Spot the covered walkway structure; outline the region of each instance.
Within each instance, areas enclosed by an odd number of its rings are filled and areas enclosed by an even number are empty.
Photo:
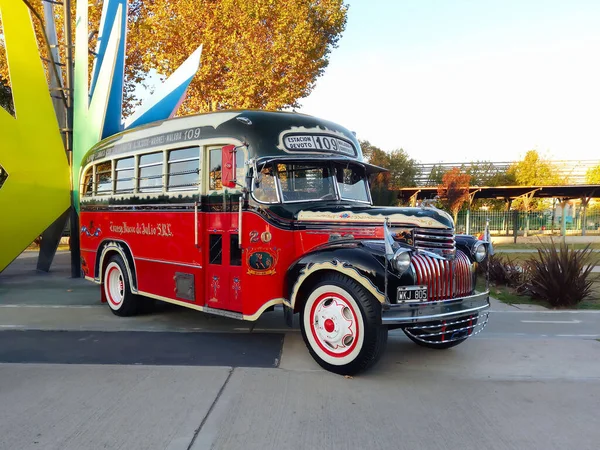
[[[567,186],[477,186],[469,188],[469,198],[467,202],[466,221],[466,233],[471,234],[470,218],[471,212],[471,206],[474,200],[483,199],[505,200],[505,213],[508,217],[513,200],[522,199],[526,210],[530,209],[530,203],[535,198],[557,199],[563,211],[569,201],[576,199],[581,201],[582,211],[582,224],[581,233],[585,236],[587,225],[587,208],[591,199],[600,197],[600,185],[571,185]],[[402,202],[415,206],[423,201],[435,199],[437,195],[437,187],[417,187],[403,188],[398,191],[398,199]],[[561,235],[566,236],[566,214],[562,213],[561,218]],[[513,221],[513,233],[516,239],[518,231],[516,216]],[[508,220],[505,220],[502,228],[508,234]],[[529,227],[529,214],[526,218],[525,234]],[[518,215],[518,211],[513,211],[514,215]]]

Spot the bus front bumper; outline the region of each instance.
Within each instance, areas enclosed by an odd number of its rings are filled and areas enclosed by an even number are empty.
[[[382,325],[408,325],[417,323],[452,320],[466,316],[478,315],[490,307],[489,298],[489,291],[469,296],[438,301],[391,304],[387,303],[383,305],[382,316]]]

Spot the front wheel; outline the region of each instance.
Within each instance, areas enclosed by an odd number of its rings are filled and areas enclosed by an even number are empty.
[[[352,375],[367,369],[378,361],[386,347],[388,331],[381,323],[381,304],[359,284],[350,278],[340,274],[327,274],[309,293],[303,305],[300,322],[302,335],[311,355],[319,365],[329,371],[344,375]]]

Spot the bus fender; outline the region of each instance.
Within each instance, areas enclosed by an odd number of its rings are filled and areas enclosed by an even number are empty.
[[[294,312],[300,311],[303,288],[306,288],[319,280],[325,271],[333,271],[344,274],[359,283],[381,303],[385,303],[384,286],[385,270],[382,264],[369,253],[360,248],[352,248],[339,251],[326,250],[315,252],[305,255],[290,266],[286,275],[289,303],[290,309]]]
[[[97,282],[101,283],[103,282],[102,277],[103,276],[102,269],[109,253],[115,252],[121,256],[125,264],[131,285],[130,288],[133,294],[137,294],[137,279],[135,269],[135,263],[131,251],[125,242],[112,240],[103,245],[102,250],[97,258],[96,267],[96,278]]]

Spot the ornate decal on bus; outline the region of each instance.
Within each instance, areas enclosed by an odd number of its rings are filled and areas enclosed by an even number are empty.
[[[101,232],[100,226],[99,228],[95,226],[93,221],[90,221],[89,225],[85,227],[85,225],[81,226],[81,234],[84,234],[90,237],[96,237],[100,236]]]
[[[275,267],[279,256],[280,249],[277,249],[275,254],[271,253],[270,249],[260,248],[247,256],[247,263],[249,268],[247,273],[251,275],[271,275],[276,273]]]
[[[382,223],[388,218],[391,222],[408,223],[412,223],[420,227],[441,228],[447,228],[447,226],[431,217],[427,216],[408,215],[396,213],[387,214],[387,215],[380,214],[358,213],[354,213],[350,211],[341,213],[337,212],[317,211],[300,211],[298,214],[298,221],[325,222],[335,221],[340,222],[380,223]]]
[[[238,277],[234,277],[233,279],[233,283],[232,288],[234,292],[234,297],[236,301],[238,300],[238,296],[241,289],[240,279]]]
[[[220,287],[219,281],[219,277],[215,275],[213,275],[211,285],[211,287],[213,295],[210,299],[209,301],[218,301],[217,294],[217,292]]]

